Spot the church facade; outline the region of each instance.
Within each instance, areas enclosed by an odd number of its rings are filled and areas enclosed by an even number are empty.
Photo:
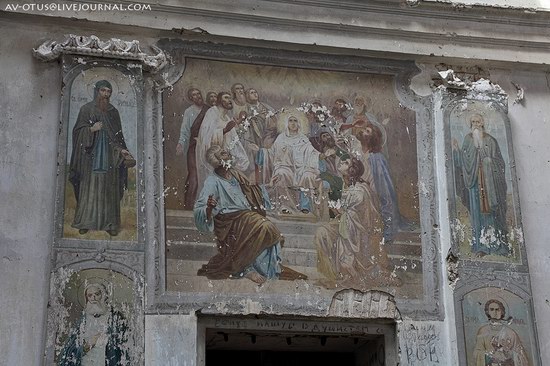
[[[454,4],[431,1],[310,2],[278,1],[115,3],[3,4],[0,12],[2,75],[2,197],[2,308],[0,344],[2,362],[12,365],[214,365],[223,362],[262,365],[303,362],[378,365],[543,365],[550,362],[546,279],[549,269],[544,226],[550,198],[545,182],[550,178],[548,143],[548,13],[543,4]]]

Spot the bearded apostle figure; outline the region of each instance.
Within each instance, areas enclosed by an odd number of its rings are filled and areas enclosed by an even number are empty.
[[[242,172],[246,172],[250,164],[248,156],[237,132],[237,127],[242,123],[246,116],[245,110],[235,116],[233,112],[234,105],[229,92],[221,92],[218,94],[216,106],[209,108],[205,115],[198,134],[196,152],[198,182],[198,186],[202,187],[207,177],[213,170],[207,159],[207,150],[214,145],[218,145],[228,150],[236,159],[234,168]]]
[[[79,229],[79,234],[85,234],[90,230],[103,230],[114,236],[119,233],[121,221],[120,212],[120,202],[127,187],[128,175],[128,167],[135,166],[136,162],[127,149],[123,134],[119,112],[110,102],[112,87],[108,81],[102,80],[95,83],[94,94],[94,100],[81,107],[72,134],[72,151],[69,174],[69,180],[73,186],[77,204],[72,227]]]
[[[383,223],[378,208],[378,201],[369,184],[362,179],[366,167],[359,159],[344,155],[338,164],[338,170],[344,179],[344,185],[339,206],[334,208],[336,216],[327,223],[317,229],[314,239],[318,254],[318,271],[327,279],[322,281],[327,287],[341,286],[343,288],[349,287],[364,291],[377,286],[400,286],[403,282],[391,273],[389,259],[383,243]]]
[[[459,152],[455,141],[454,154],[455,166],[460,167],[459,172],[463,177],[457,176],[457,192],[462,195],[462,201],[468,210],[472,229],[471,250],[479,256],[493,254],[509,256],[511,251],[507,241],[506,213],[507,209],[507,189],[505,173],[505,164],[497,140],[485,131],[485,123],[483,117],[478,114],[473,114],[470,119],[471,132],[465,136],[462,148]]]
[[[266,218],[265,206],[269,206],[267,194],[260,186],[254,185],[240,172],[232,168],[234,159],[229,150],[213,144],[207,151],[207,159],[214,169],[205,182],[194,209],[195,223],[200,232],[214,232],[218,243],[218,253],[214,256],[198,271],[198,275],[203,275],[210,279],[246,278],[260,285],[269,279],[305,279],[305,276],[282,265],[280,256],[283,237],[275,225]]]

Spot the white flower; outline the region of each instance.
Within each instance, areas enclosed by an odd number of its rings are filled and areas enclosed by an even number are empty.
[[[222,167],[226,169],[227,170],[231,168],[232,166],[232,160],[221,160]]]
[[[329,208],[340,209],[342,207],[341,200],[339,199],[335,201],[333,200],[329,200],[328,203]]]

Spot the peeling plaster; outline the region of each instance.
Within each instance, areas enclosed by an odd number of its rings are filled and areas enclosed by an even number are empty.
[[[515,99],[514,100],[514,104],[524,104],[524,89],[518,84],[514,82],[511,82],[514,87],[516,88],[517,94]]]
[[[448,256],[447,254],[446,261],[447,277],[449,285],[452,289],[454,289],[459,278],[458,267],[458,259],[460,258],[453,253],[451,249],[449,249]]]
[[[446,0],[421,0],[426,3],[433,3],[448,4],[458,8],[488,7],[502,9],[515,9],[527,12],[533,12],[550,11],[550,4],[549,2],[533,0],[462,0],[458,1]]]

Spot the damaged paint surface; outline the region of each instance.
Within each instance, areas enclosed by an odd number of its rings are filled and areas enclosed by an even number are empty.
[[[386,75],[349,73],[230,63],[217,60],[194,59],[191,55],[185,58],[183,75],[164,94],[164,154],[165,174],[163,195],[166,218],[167,274],[167,291],[183,293],[207,292],[217,296],[234,292],[261,296],[279,293],[296,296],[289,304],[299,304],[304,293],[327,297],[344,287],[365,291],[373,288],[383,289],[400,298],[423,298],[423,273],[417,162],[417,133],[415,112],[401,103],[393,88],[394,78]],[[255,230],[255,222],[263,221],[273,225],[282,236],[275,250],[281,273],[271,273],[240,254],[233,258],[230,253],[240,250],[238,244],[246,232],[232,231],[230,237],[220,231],[222,215],[209,218],[207,208],[213,198],[213,213],[237,211],[225,198],[231,187],[222,182],[234,180],[237,173],[242,177],[235,181],[236,194],[244,194],[239,186],[254,185],[263,191],[263,198],[257,205],[257,221],[249,221],[248,229]],[[216,172],[208,161],[209,148],[215,145],[228,150],[232,156]],[[345,163],[357,165],[355,176],[350,179]],[[263,250],[250,247],[257,258]],[[229,172],[228,177],[220,180],[220,172]],[[242,303],[242,311],[249,312],[247,303]],[[233,268],[225,263],[240,263]]]
[[[451,227],[452,237],[459,247],[461,255],[471,258],[476,257],[483,257],[487,260],[520,261],[521,238],[513,233],[520,229],[519,213],[516,208],[517,197],[514,193],[513,164],[506,110],[506,103],[507,96],[501,88],[485,79],[481,79],[473,83],[464,82],[455,78],[449,82],[449,87],[459,87],[467,92],[464,97],[459,97],[450,105],[448,113],[453,167],[453,191],[451,204],[453,216]]]
[[[466,295],[462,304],[462,310],[464,318],[464,332],[466,340],[466,345],[468,365],[478,365],[483,362],[511,362],[515,365],[539,365],[537,354],[537,349],[532,320],[532,316],[529,311],[529,303],[509,291],[498,288],[487,287],[474,290]]]
[[[143,311],[141,290],[138,285],[139,281],[135,281],[117,272],[103,269],[90,269],[79,271],[61,269],[52,276],[51,306],[49,311],[47,360],[50,364],[63,365],[72,365],[77,362],[99,365],[105,364],[105,359],[118,364],[141,364],[143,360]]]
[[[438,87],[443,96],[443,116],[445,123],[449,204],[451,239],[451,247],[446,261],[449,286],[454,290],[456,323],[461,364],[478,365],[498,363],[520,365],[539,365],[540,361],[534,329],[530,295],[531,291],[522,229],[510,127],[508,116],[508,97],[501,87],[484,78],[474,81],[467,79],[461,80],[451,71],[439,73],[445,85]],[[521,103],[524,97],[522,88],[516,84],[516,102]]]
[[[461,0],[457,1],[449,0],[422,0],[420,1],[428,3],[432,2],[448,4],[452,4],[454,6],[470,7],[474,6],[478,6],[500,8],[517,9],[533,11],[550,11],[550,3],[546,0]]]

